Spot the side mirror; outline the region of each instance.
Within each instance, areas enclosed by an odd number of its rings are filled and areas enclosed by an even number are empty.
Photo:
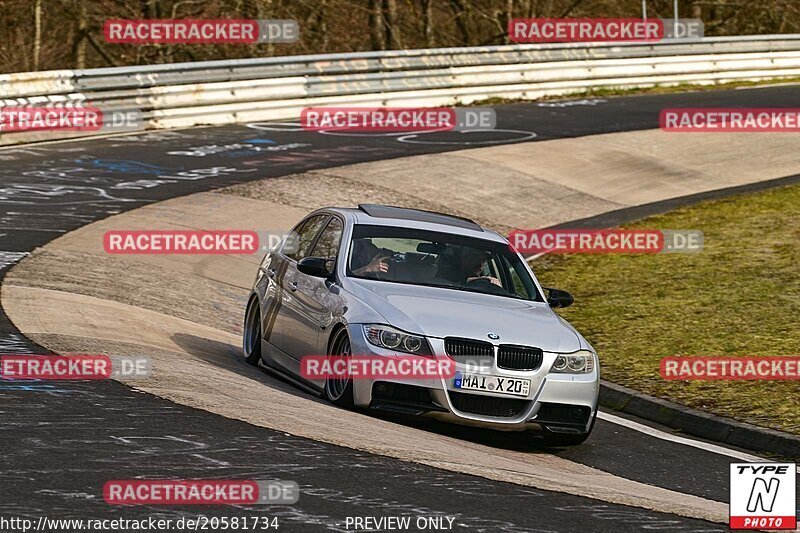
[[[317,257],[305,257],[298,262],[297,267],[298,271],[304,274],[316,277],[327,278],[332,274],[334,264],[334,260]]]
[[[563,308],[568,307],[574,303],[574,299],[571,294],[566,291],[558,289],[543,287],[548,293],[547,301],[551,308]]]

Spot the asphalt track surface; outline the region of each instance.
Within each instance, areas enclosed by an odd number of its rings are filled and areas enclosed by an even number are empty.
[[[135,391],[117,382],[48,383],[0,381],[0,517],[69,518],[220,516],[277,516],[283,531],[344,531],[347,516],[454,516],[453,529],[476,531],[726,531],[722,525],[454,473],[303,439],[173,403]],[[665,107],[790,107],[796,104],[800,90],[791,86],[758,89],[612,98],[569,105],[554,103],[497,106],[497,132],[437,133],[399,138],[390,136],[339,136],[299,131],[293,126],[268,123],[164,132],[23,147],[0,150],[0,277],[27,252],[69,231],[99,219],[149,203],[247,181],[360,162],[497,144],[657,128],[659,111]],[[520,436],[412,421],[397,421],[494,446],[557,455],[622,477],[727,503],[729,457],[659,439],[599,419],[592,437],[582,446],[562,451],[542,450]],[[104,481],[135,477],[287,479],[297,481],[303,489],[299,503],[289,506],[249,507],[111,507],[101,498]],[[0,309],[0,353],[47,353],[20,335]],[[617,212],[607,220],[621,220],[649,213],[647,207]],[[226,147],[221,151],[198,156],[194,147]],[[676,202],[651,206],[650,212],[672,208]],[[263,147],[260,151],[232,146],[241,143]]]

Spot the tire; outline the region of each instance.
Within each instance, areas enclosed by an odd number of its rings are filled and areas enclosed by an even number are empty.
[[[586,441],[590,435],[595,425],[597,414],[597,409],[596,409],[591,422],[589,429],[586,433],[578,434],[571,434],[557,433],[544,429],[543,442],[546,447],[567,447],[580,445]]]
[[[245,321],[243,329],[243,351],[246,363],[257,367],[261,359],[261,316],[257,298],[253,298],[248,305],[245,317]]]
[[[329,401],[335,405],[344,408],[351,409],[354,407],[353,382],[349,376],[344,379],[337,379],[327,378],[325,384],[325,394]],[[342,328],[337,331],[331,344],[330,355],[347,357],[351,356],[351,344],[346,328]]]

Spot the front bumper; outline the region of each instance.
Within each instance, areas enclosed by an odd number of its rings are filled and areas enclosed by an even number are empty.
[[[599,375],[597,361],[591,374],[557,374],[548,372],[558,354],[545,352],[540,368],[532,371],[509,370],[497,367],[495,358],[491,358],[490,366],[485,369],[485,373],[494,376],[527,379],[531,382],[529,393],[523,397],[460,389],[455,387],[454,378],[408,379],[404,378],[358,379],[353,382],[355,403],[358,407],[379,409],[430,417],[449,422],[507,430],[546,429],[566,433],[584,433],[590,430],[591,422],[596,410],[599,391]],[[396,357],[395,352],[377,347],[367,342],[361,324],[352,324],[349,328],[353,354],[376,356]],[[443,339],[427,338],[436,356],[446,357]],[[467,370],[457,363],[457,370]]]

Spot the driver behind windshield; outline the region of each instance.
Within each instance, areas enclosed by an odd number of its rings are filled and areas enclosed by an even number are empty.
[[[413,228],[379,225],[356,224],[353,228],[350,246],[348,276],[371,279],[385,282],[434,287],[453,290],[465,290],[540,302],[544,301],[522,258],[501,240],[485,239]]]
[[[468,283],[479,280],[485,280],[497,286],[502,287],[500,280],[491,276],[483,274],[488,264],[488,258],[486,253],[474,250],[465,253],[462,262],[462,277],[465,283]]]

